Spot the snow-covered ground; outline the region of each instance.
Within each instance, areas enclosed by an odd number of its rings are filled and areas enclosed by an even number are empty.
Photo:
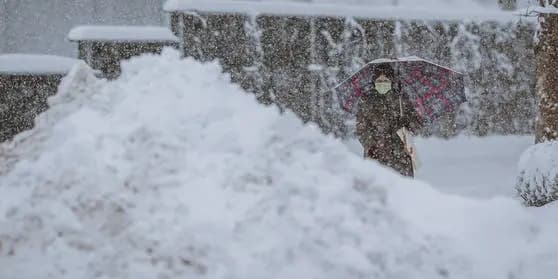
[[[516,193],[514,188],[518,174],[518,164],[521,154],[530,146],[534,145],[534,137],[528,136],[491,136],[482,138],[462,136],[448,140],[435,138],[417,138],[415,142],[417,146],[420,166],[417,173],[416,178],[424,181],[443,192],[476,198],[515,197]],[[347,144],[355,154],[362,154],[362,149],[357,141],[352,141]]]
[[[18,136],[10,145],[0,146],[0,279],[49,278],[243,278],[439,278],[510,279],[553,278],[558,272],[558,224],[555,205],[539,208],[523,208],[517,200],[501,197],[485,200],[441,193],[423,182],[403,178],[371,161],[362,160],[343,143],[322,135],[314,126],[304,126],[293,114],[281,115],[274,109],[260,106],[253,97],[229,82],[217,65],[178,59],[179,53],[170,51],[161,56],[145,56],[125,63],[121,78],[111,82],[97,80],[85,66],[75,68],[50,103],[52,108],[40,116],[34,129]],[[442,162],[441,150],[423,157],[423,164]],[[453,188],[456,183],[447,172],[446,180],[439,182]],[[468,158],[489,158],[470,149]],[[426,141],[423,154],[435,143]],[[431,171],[424,167],[425,181]]]
[[[417,146],[420,153],[422,165],[417,174],[417,178],[426,181],[441,191],[467,196],[483,198],[489,198],[501,196],[515,197],[516,193],[514,188],[518,174],[517,166],[522,153],[530,146],[534,144],[534,138],[530,136],[494,136],[483,138],[461,136],[453,140],[433,139],[417,139]]]

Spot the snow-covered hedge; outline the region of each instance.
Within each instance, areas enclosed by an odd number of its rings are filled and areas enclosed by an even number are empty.
[[[349,151],[343,143],[322,135],[316,127],[304,124],[290,113],[280,114],[275,108],[258,105],[253,96],[232,85],[219,66],[179,59],[179,54],[173,51],[160,56],[143,56],[124,64],[122,76],[114,82],[98,81],[86,66],[78,67],[67,77],[58,94],[50,100],[50,109],[39,117],[33,130],[18,135],[13,143],[0,145],[0,279],[88,278],[228,278],[232,279],[289,278],[440,278],[479,278],[502,279],[552,278],[558,271],[558,225],[555,208],[528,210],[512,199],[481,201],[440,194],[422,183],[403,178],[373,162],[363,160]]]
[[[519,163],[519,174],[516,188],[519,195],[527,205],[536,206],[540,206],[549,203],[558,199],[558,141],[551,141],[537,144],[526,150],[522,156]]]

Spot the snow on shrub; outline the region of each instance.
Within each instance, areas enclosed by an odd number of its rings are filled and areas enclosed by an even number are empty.
[[[518,194],[523,200],[526,205],[533,206],[541,206],[558,199],[558,141],[551,141],[537,144],[527,149],[521,157],[519,164],[519,174],[516,187]]]

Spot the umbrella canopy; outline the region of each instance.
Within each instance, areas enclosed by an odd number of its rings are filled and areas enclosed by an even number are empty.
[[[373,86],[372,74],[375,68],[383,64],[390,64],[395,71],[396,81],[400,87],[401,93],[406,95],[413,102],[418,113],[422,118],[425,123],[431,122],[442,116],[455,111],[460,105],[466,101],[464,90],[463,74],[418,57],[406,57],[408,58],[390,59],[381,59],[375,60],[367,64],[357,72],[334,88],[333,90],[337,97],[340,106],[346,111],[354,116],[357,110],[358,99],[363,95],[372,90]]]

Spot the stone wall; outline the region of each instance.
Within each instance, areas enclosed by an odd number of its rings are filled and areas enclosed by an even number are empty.
[[[33,127],[35,117],[48,108],[47,98],[55,94],[63,76],[58,74],[33,75],[29,74],[23,75],[0,75],[0,142],[10,140],[17,134]]]
[[[473,21],[468,22],[442,21],[404,21],[312,16],[252,15],[233,13],[183,13],[175,12],[170,14],[171,28],[180,39],[184,54],[202,61],[218,59],[235,82],[256,95],[261,102],[278,104],[282,109],[291,109],[305,121],[317,122],[326,132],[333,132],[339,135],[350,135],[352,127],[335,104],[329,89],[371,60],[382,57],[397,57],[415,55],[455,69],[465,73],[466,91],[469,102],[453,117],[440,121],[438,125],[422,132],[426,135],[450,136],[462,130],[477,135],[496,134],[523,134],[532,132],[536,109],[534,101],[534,66],[533,37],[535,25],[528,21],[487,22]]]

